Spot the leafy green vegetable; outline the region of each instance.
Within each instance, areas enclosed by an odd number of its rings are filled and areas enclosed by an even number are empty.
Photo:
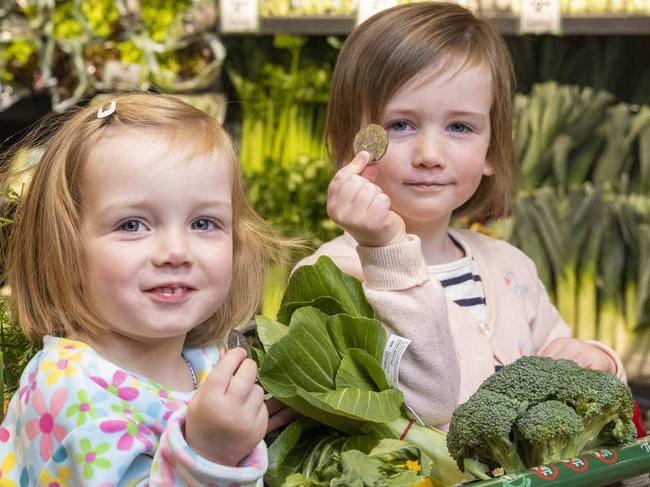
[[[431,467],[431,460],[415,446],[403,441],[365,436],[345,436],[335,430],[326,427],[308,419],[301,419],[288,426],[271,448],[269,452],[269,472],[265,480],[272,485],[293,486],[396,486],[432,485],[424,475]]]
[[[387,338],[381,323],[374,318],[374,311],[363,295],[361,284],[354,277],[343,274],[328,257],[321,257],[314,265],[299,268],[291,277],[283,298],[277,322],[267,318],[257,317],[258,335],[265,349],[259,373],[261,383],[267,391],[303,415],[316,421],[319,429],[307,432],[301,423],[288,428],[272,445],[269,452],[271,460],[269,481],[272,486],[287,485],[405,485],[403,481],[414,483],[413,471],[407,471],[388,460],[377,448],[380,440],[397,440],[405,434],[409,455],[419,457],[422,470],[420,481],[425,474],[438,485],[453,485],[473,475],[486,479],[483,468],[473,464],[467,468],[472,474],[462,475],[446,448],[446,434],[436,429],[412,423],[406,418],[402,393],[389,385],[381,365]],[[339,451],[328,463],[308,461],[300,455],[321,455],[315,452],[332,447]],[[373,448],[362,448],[357,444],[357,453],[345,450],[351,438]],[[395,442],[389,448],[395,451]]]

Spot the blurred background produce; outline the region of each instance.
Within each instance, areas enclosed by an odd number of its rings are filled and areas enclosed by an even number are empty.
[[[313,248],[339,234],[325,212],[326,187],[333,172],[322,135],[333,65],[346,31],[353,27],[357,0],[260,0],[261,35],[218,35],[219,2],[212,0],[5,0],[0,7],[0,138],[4,152],[25,133],[25,129],[50,110],[61,111],[91,98],[122,90],[151,90],[176,94],[222,120],[238,144],[251,199],[258,210],[284,233],[305,238]],[[518,35],[516,24],[520,3],[506,0],[483,0],[470,4],[504,31],[515,62],[518,90],[514,136],[520,165],[520,190],[509,217],[483,226],[480,222],[457,222],[506,239],[523,248],[537,263],[541,277],[563,316],[581,338],[603,340],[623,356],[633,389],[645,410],[650,406],[650,66],[650,0],[565,0],[560,4],[566,17],[564,36]],[[14,390],[23,366],[34,351],[17,330],[4,300],[11,291],[4,286],[0,292],[0,345],[5,363],[5,400]],[[274,270],[261,312],[274,317],[287,277],[287,269]],[[2,232],[8,232],[16,193],[2,195]],[[311,17],[321,35],[290,35]],[[577,18],[583,31],[571,31]]]

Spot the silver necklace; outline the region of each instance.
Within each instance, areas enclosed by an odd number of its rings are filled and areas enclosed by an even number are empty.
[[[192,365],[188,359],[182,354],[183,355],[181,355],[186,364],[189,371],[191,375],[193,386],[193,390],[196,390],[198,387],[198,382],[196,374],[194,369]]]

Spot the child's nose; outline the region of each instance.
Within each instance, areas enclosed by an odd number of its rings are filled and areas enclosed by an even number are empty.
[[[170,230],[170,231],[161,232],[159,236],[157,249],[153,257],[153,263],[157,266],[164,266],[166,265],[175,267],[186,266],[191,266],[193,263],[188,235],[184,232]]]
[[[438,166],[442,167],[446,166],[446,157],[444,153],[444,142],[434,135],[429,132],[422,131],[415,140],[415,147],[413,160],[413,164],[419,166],[434,167]]]

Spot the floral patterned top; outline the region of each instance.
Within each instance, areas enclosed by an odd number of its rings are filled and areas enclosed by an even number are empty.
[[[261,479],[267,468],[266,448],[263,442],[237,467],[228,467],[213,463],[197,455],[185,441],[182,429],[187,405],[194,392],[179,392],[168,389],[156,382],[123,369],[103,358],[87,345],[81,342],[47,336],[44,340],[44,347],[29,363],[22,375],[19,389],[12,399],[0,429],[0,486],[5,487],[44,486],[53,487],[76,486],[224,486],[262,486]],[[195,370],[199,381],[205,378],[220,356],[216,345],[203,348],[185,348],[183,353]]]

